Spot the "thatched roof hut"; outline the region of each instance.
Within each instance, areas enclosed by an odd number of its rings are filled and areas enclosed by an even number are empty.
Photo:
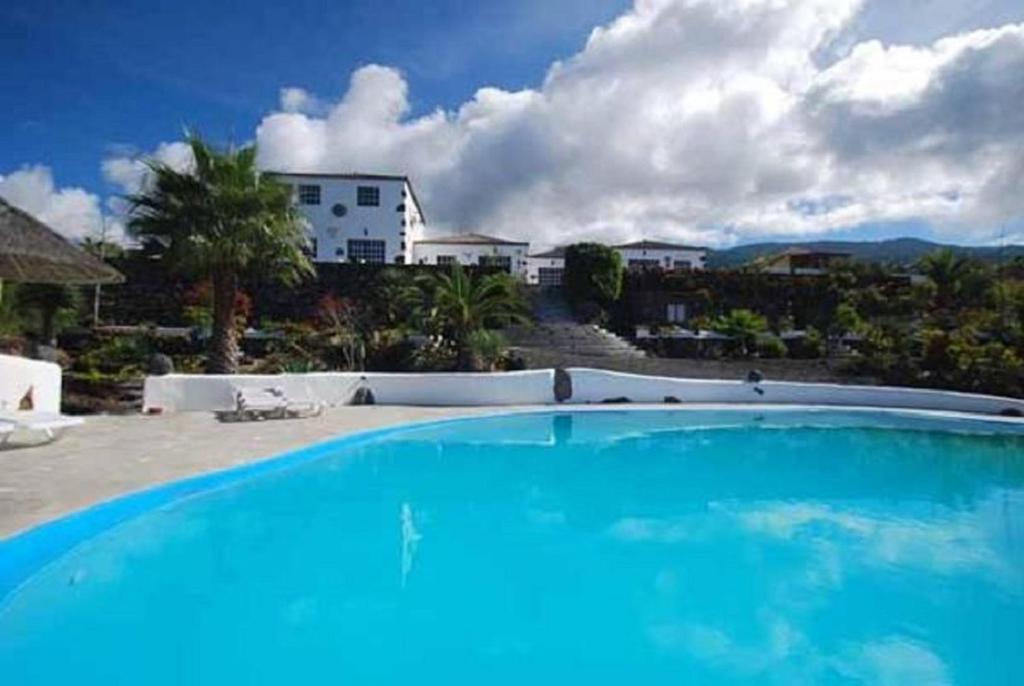
[[[95,284],[120,283],[125,279],[118,271],[71,243],[30,214],[0,199],[0,281],[34,283]]]

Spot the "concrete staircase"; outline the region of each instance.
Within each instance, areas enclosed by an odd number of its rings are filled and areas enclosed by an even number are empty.
[[[596,325],[578,323],[574,321],[569,307],[559,293],[548,290],[541,290],[531,295],[531,304],[537,322],[532,326],[511,327],[504,332],[510,346],[519,350],[529,359],[531,352],[541,353],[545,356],[556,355],[567,358],[586,357],[627,359],[637,359],[646,357],[645,353],[623,338]]]

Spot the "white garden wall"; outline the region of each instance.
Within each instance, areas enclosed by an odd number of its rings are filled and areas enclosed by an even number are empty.
[[[488,373],[397,374],[352,372],[267,375],[242,375],[224,376],[175,374],[145,379],[144,409],[150,411],[158,409],[163,412],[228,410],[233,408],[233,389],[243,387],[281,387],[289,397],[315,399],[330,405],[342,405],[350,402],[363,377],[378,404],[442,406],[511,405],[531,405],[553,403],[553,369],[520,372]]]
[[[56,413],[60,411],[62,374],[61,369],[57,364],[8,355],[0,355],[0,410],[17,410],[22,397],[32,388],[33,410]]]
[[[554,404],[554,370],[539,370],[518,372],[469,374],[449,373],[433,374],[339,373],[216,376],[180,374],[146,378],[144,408],[163,412],[228,410],[233,408],[233,389],[241,387],[282,387],[291,398],[311,398],[332,406],[348,404],[364,376],[378,404],[436,406],[493,406]],[[764,382],[756,385],[739,381],[667,378],[637,375],[582,368],[568,369],[572,379],[573,396],[566,404],[598,403],[625,398],[634,403],[662,403],[670,397],[689,404],[725,403],[730,404],[786,404],[902,408],[996,414],[1009,410],[1024,412],[1024,400],[972,394],[921,389],[780,382]],[[59,369],[50,381],[48,399],[59,398]]]
[[[782,382],[764,382],[757,385],[740,381],[689,379],[644,376],[584,368],[573,368],[568,370],[572,378],[573,392],[571,403],[596,403],[625,397],[635,403],[663,403],[668,396],[685,403],[791,404],[903,408],[995,414],[1010,409],[1024,412],[1024,400],[955,392],[904,388]],[[764,391],[760,395],[755,388]]]

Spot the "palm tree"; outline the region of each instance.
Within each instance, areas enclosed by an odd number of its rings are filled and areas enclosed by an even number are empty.
[[[470,277],[460,265],[455,264],[450,272],[434,275],[424,284],[429,294],[429,308],[428,317],[442,334],[455,344],[457,355],[457,368],[461,371],[473,370],[477,366],[474,359],[472,343],[477,332],[509,323],[526,321],[524,300],[514,279],[506,273],[497,273],[475,278]]]
[[[765,317],[748,309],[734,309],[724,316],[717,318],[712,326],[713,330],[724,335],[731,337],[738,347],[739,353],[742,357],[747,358],[756,346],[757,335],[767,330],[767,321]]]
[[[207,368],[209,373],[233,373],[237,371],[238,349],[235,306],[240,277],[256,270],[291,284],[313,272],[306,253],[307,239],[299,215],[292,206],[288,189],[272,179],[261,175],[256,166],[256,146],[218,150],[191,133],[187,137],[195,161],[191,170],[179,171],[153,159],[147,162],[151,175],[142,191],[129,197],[131,215],[128,226],[133,235],[161,253],[174,268],[211,281],[213,288],[213,324]]]
[[[946,248],[926,255],[919,261],[918,265],[922,273],[933,283],[936,290],[934,300],[937,309],[947,309],[953,306],[963,287],[964,282],[970,273],[973,265],[967,257],[959,256],[951,249]]]

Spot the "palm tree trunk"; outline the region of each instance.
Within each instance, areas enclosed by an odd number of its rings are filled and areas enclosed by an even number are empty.
[[[237,374],[239,351],[237,337],[235,305],[238,285],[237,275],[231,272],[216,274],[213,279],[213,307],[214,313],[212,333],[207,363],[207,372],[215,374]]]
[[[479,371],[481,366],[467,338],[460,338],[457,343],[456,371],[463,372],[472,372]]]

